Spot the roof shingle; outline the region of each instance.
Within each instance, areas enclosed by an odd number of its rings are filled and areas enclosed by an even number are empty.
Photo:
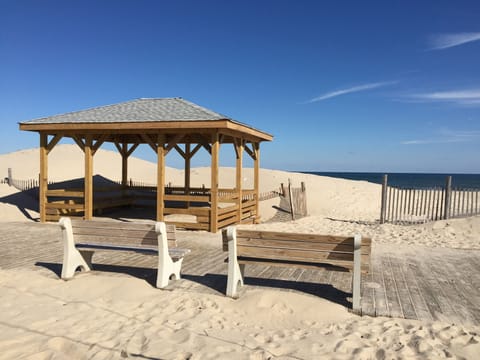
[[[239,123],[228,117],[188,101],[181,98],[162,98],[146,99],[142,98],[125,102],[57,115],[21,122],[21,124],[43,124],[78,123],[97,123],[142,122],[181,121],[203,121],[228,120]]]

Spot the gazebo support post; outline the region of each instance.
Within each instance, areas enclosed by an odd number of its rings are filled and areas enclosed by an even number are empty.
[[[122,186],[126,188],[128,181],[128,158],[129,156],[127,152],[128,146],[128,144],[124,142],[122,147],[122,151],[120,152],[122,159]]]
[[[88,220],[92,219],[93,213],[93,165],[92,142],[92,135],[86,135],[84,148],[85,168],[84,191],[84,219]]]
[[[184,179],[185,195],[190,196],[191,168],[191,144],[186,142],[185,147],[185,164]],[[186,202],[186,207],[189,208],[190,206],[190,202]]]
[[[260,221],[259,206],[259,189],[260,167],[260,145],[258,142],[252,144],[254,153],[254,185],[255,207],[255,223],[259,223]]]
[[[48,142],[48,134],[40,132],[40,164],[39,187],[39,201],[40,219],[41,223],[46,222],[46,209],[47,201],[48,179],[48,152],[47,148]]]
[[[128,183],[128,158],[139,145],[139,142],[137,142],[133,143],[129,150],[128,145],[129,145],[125,140],[121,143],[117,141],[114,141],[114,144],[119,152],[122,158],[122,177],[121,184],[124,188],[127,187]]]
[[[165,205],[164,201],[165,193],[165,145],[166,139],[164,134],[158,134],[156,148],[157,146],[157,210],[156,217],[157,221],[164,221],[164,209]]]
[[[217,131],[212,137],[211,156],[211,193],[210,197],[211,202],[210,225],[210,231],[214,233],[218,232],[218,191],[219,155],[219,146],[220,148],[219,139],[219,135]]]
[[[244,147],[243,143],[243,139],[235,139],[234,144],[236,155],[236,186],[237,194],[238,216],[237,214],[238,219],[238,223],[241,223],[242,219],[242,179],[243,157]]]

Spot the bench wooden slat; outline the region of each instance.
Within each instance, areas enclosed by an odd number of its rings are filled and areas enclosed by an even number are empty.
[[[80,249],[99,250],[134,251],[149,253],[154,254],[152,255],[158,254],[158,249],[154,247],[143,247],[129,246],[125,245],[123,246],[120,244],[116,245],[103,243],[92,243],[76,243],[75,246]]]
[[[304,233],[290,233],[278,232],[264,231],[242,230],[238,229],[237,232],[237,238],[252,238],[265,239],[288,240],[293,239],[297,241],[319,242],[330,243],[346,243],[347,240],[353,246],[354,237],[337,236],[331,235],[308,234]],[[369,245],[371,244],[371,238],[362,238],[362,244]]]
[[[86,243],[87,244],[81,243],[76,243],[75,246],[80,249],[87,250],[85,249],[96,250],[102,250],[109,251],[107,250],[118,251],[132,251],[136,252],[149,253],[153,255],[158,255],[158,247],[143,247],[115,245]],[[169,249],[169,255],[173,258],[179,258],[183,257],[187,254],[190,253],[190,249],[173,248],[175,249]]]
[[[110,228],[114,229],[135,230],[150,230],[155,228],[155,223],[138,223],[130,222],[114,221],[90,220],[86,221],[86,220],[72,220],[72,228]],[[167,225],[167,232],[169,227],[172,225]]]
[[[330,267],[340,271],[351,271],[353,267],[352,262],[346,261],[343,262],[341,261],[334,262],[314,263],[302,261],[290,261],[269,259],[242,257],[237,258],[239,264],[254,264],[266,266],[292,267],[295,268],[304,268],[313,269],[326,268]]]
[[[254,258],[244,257],[238,257],[237,259],[239,264],[254,264],[266,266],[276,266],[280,267],[316,269],[323,268],[334,270],[343,271],[353,271],[353,262],[349,261],[329,261],[313,263],[301,261],[288,261],[282,260],[278,261],[271,259]],[[369,273],[369,264],[362,264],[361,267],[362,273]],[[224,261],[228,262],[228,258]]]
[[[321,263],[329,260],[334,261],[348,261],[353,262],[353,252],[349,253],[317,251],[298,250],[271,248],[257,248],[238,245],[237,249],[239,257],[245,256],[246,257],[278,260],[293,261],[318,262]],[[368,255],[362,255],[362,261],[366,261],[368,259]]]
[[[345,243],[328,243],[316,242],[298,241],[295,239],[267,239],[253,238],[237,237],[237,246],[242,246],[268,248],[276,248],[290,250],[300,250],[319,251],[340,252],[353,253],[353,245],[348,241]],[[361,246],[362,254],[368,255],[371,248],[367,245]]]
[[[97,243],[129,244],[134,245],[157,245],[157,235],[155,231],[155,225],[151,224],[146,224],[126,223],[110,221],[94,221],[72,220],[72,229],[77,241],[84,243],[90,242]],[[175,225],[167,225],[167,238],[169,247],[177,247],[175,232]]]
[[[131,234],[133,236],[140,236],[145,237],[152,238],[156,237],[156,233],[154,227],[147,229],[129,229],[124,227],[116,228],[108,228],[99,226],[91,227],[81,227],[73,226],[74,232],[79,234],[83,234],[87,235],[92,233],[99,234],[97,233],[108,234],[112,234],[112,236],[121,236],[125,233]],[[176,238],[175,229],[174,227],[171,231],[167,230],[167,237],[169,240],[173,240]]]
[[[91,241],[105,243],[112,242],[110,243],[148,245],[158,245],[157,237],[155,232],[141,233],[139,235],[138,231],[120,231],[113,234],[109,234],[109,230],[99,229],[96,231],[87,231],[74,229],[74,234],[78,242],[86,243]],[[169,247],[177,247],[177,243],[175,238],[172,239],[167,237]]]
[[[149,237],[135,237],[134,234],[123,234],[123,236],[113,237],[107,235],[97,234],[79,234],[74,232],[76,240],[82,243],[86,243],[105,244],[105,243],[133,245],[140,246],[157,246],[158,242],[156,236],[155,238]],[[177,247],[177,243],[176,240],[168,240],[168,247]]]

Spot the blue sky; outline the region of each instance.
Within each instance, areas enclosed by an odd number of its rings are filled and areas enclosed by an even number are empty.
[[[476,1],[135,1],[0,1],[0,119],[3,130],[0,136],[0,154],[38,146],[38,134],[18,131],[19,121],[146,97],[182,97],[273,134],[274,141],[262,145],[262,167],[288,170],[480,173],[480,2]],[[141,148],[134,155],[150,160],[155,156],[148,148]],[[198,158],[196,165],[208,165],[206,156]],[[166,164],[181,167],[179,160],[174,157]]]

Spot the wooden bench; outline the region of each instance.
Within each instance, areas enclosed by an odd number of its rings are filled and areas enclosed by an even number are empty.
[[[191,251],[187,249],[181,249],[177,247],[174,225],[167,225],[162,222],[151,224],[130,223],[109,221],[95,221],[73,220],[64,217],[59,220],[59,224],[62,230],[64,247],[64,252],[61,279],[71,279],[78,268],[84,271],[90,271],[92,267],[92,258],[94,251],[99,250],[130,251],[151,254],[158,254],[158,269],[156,285],[159,289],[167,286],[170,278],[179,279],[183,256]]]
[[[243,285],[244,271],[245,264],[258,264],[272,266],[282,266],[304,268],[311,268],[326,267],[332,270],[343,271],[353,271],[353,290],[352,303],[353,312],[361,313],[360,298],[361,272],[368,272],[371,249],[371,239],[363,238],[359,235],[352,237],[331,236],[314,234],[303,234],[249,230],[237,230],[235,225],[222,230],[223,244],[223,250],[228,252],[228,274],[226,295],[232,297],[237,297],[237,285]]]

